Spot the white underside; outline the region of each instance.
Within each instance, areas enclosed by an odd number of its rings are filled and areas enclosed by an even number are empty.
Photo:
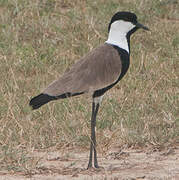
[[[127,38],[119,38],[119,41],[110,39],[108,39],[105,43],[117,46],[120,48],[124,49],[125,50],[129,53],[129,48],[127,40]]]
[[[93,98],[93,102],[96,104],[94,105],[101,104],[101,102],[103,98],[104,95],[101,96]]]
[[[136,26],[130,22],[125,21],[121,20],[119,20],[114,22],[111,25],[110,32],[109,30],[108,41],[107,39],[106,43],[114,45],[119,47],[125,50],[129,53],[129,47],[126,35],[128,35],[126,34]]]

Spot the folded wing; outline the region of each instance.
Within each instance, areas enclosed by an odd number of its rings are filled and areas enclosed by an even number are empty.
[[[43,94],[46,94],[50,96],[56,96],[56,97],[64,94],[68,94],[71,95],[84,93],[89,92],[93,92],[102,88],[106,87],[110,85],[116,81],[120,75],[121,71],[121,62],[120,57],[117,50],[112,46],[108,44],[105,44],[93,50],[88,54],[84,57],[80,59],[77,63],[73,65],[69,71],[65,72],[65,74],[61,77],[55,81],[50,84],[43,92]]]

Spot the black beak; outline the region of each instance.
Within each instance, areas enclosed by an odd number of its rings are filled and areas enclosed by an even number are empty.
[[[136,27],[141,28],[145,30],[150,31],[150,29],[142,24],[138,23],[137,22]]]

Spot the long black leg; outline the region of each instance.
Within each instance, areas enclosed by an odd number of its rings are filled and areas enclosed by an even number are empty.
[[[94,166],[97,168],[99,168],[97,158],[96,143],[95,126],[96,128],[96,118],[99,108],[99,102],[96,106],[94,118],[94,122],[93,131],[94,129],[93,136],[94,134],[93,139],[93,144],[94,146],[93,145],[94,149]]]
[[[92,163],[93,149],[92,136],[93,135],[92,130],[93,122],[92,124],[94,117],[95,108],[95,104],[93,101],[92,106],[92,110],[91,123],[91,139],[90,152],[89,160],[88,167],[87,169],[92,167]]]
[[[96,118],[98,111],[99,107],[99,103],[96,104],[94,101],[92,105],[92,109],[91,124],[91,140],[90,151],[90,155],[89,159],[88,168],[92,167],[92,163],[93,149],[94,151],[94,166],[97,168],[99,168],[97,160],[96,144],[95,128],[96,124]]]
[[[89,161],[87,169],[91,168],[92,166],[92,162],[93,150],[93,146],[91,142],[90,149],[90,154]]]

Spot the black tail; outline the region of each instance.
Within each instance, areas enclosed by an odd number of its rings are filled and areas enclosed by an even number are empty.
[[[39,94],[39,95],[31,99],[29,104],[33,109],[37,109],[43,105],[53,100],[56,100],[57,98],[53,96],[50,96],[46,94]]]

